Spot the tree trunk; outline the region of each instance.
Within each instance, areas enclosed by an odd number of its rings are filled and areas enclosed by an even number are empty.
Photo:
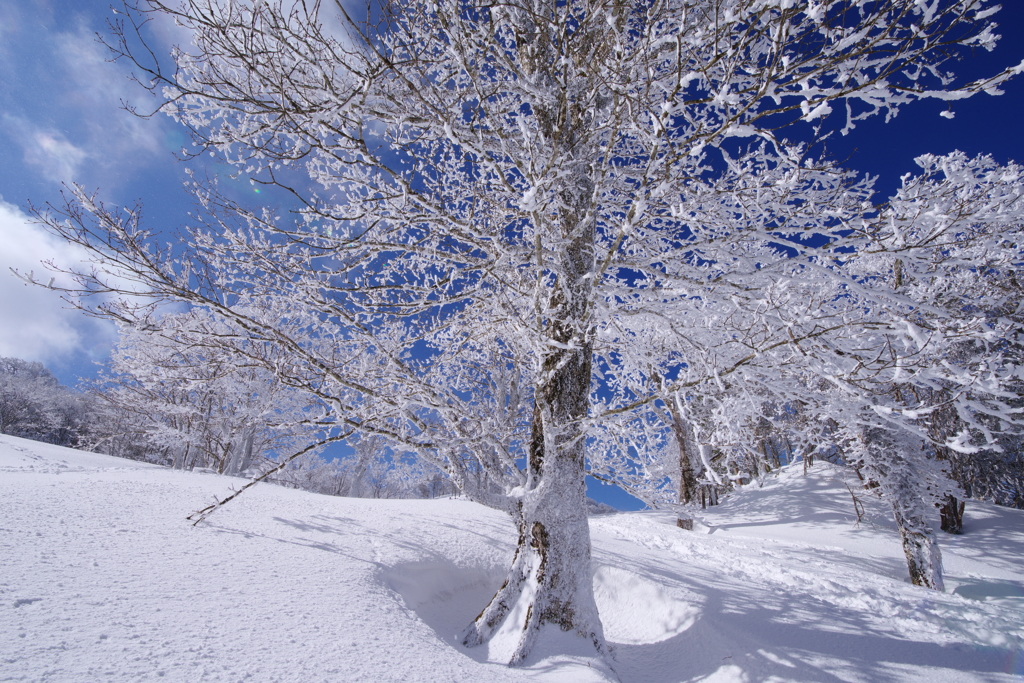
[[[590,537],[585,505],[585,490],[575,464],[568,457],[561,463],[555,463],[546,469],[544,485],[524,496],[518,522],[519,540],[512,564],[504,583],[479,616],[462,634],[462,642],[469,647],[488,643],[489,659],[516,665],[523,663],[544,626],[553,626],[564,632],[572,632],[592,643],[598,654],[605,655],[604,637],[593,593],[593,577],[590,558]]]
[[[960,501],[954,496],[950,494],[940,508],[941,528],[942,531],[953,534],[961,534],[963,531],[963,517],[965,505],[964,501]]]
[[[236,448],[235,442],[229,441],[226,445],[219,449],[219,454],[216,461],[217,469],[218,474],[230,474],[231,461]]]
[[[255,434],[255,428],[250,427],[243,429],[241,438],[228,446],[227,465],[225,469],[225,473],[232,476],[237,476],[249,468],[252,459]]]
[[[926,507],[920,491],[921,482],[912,462],[900,450],[905,446],[888,431],[877,428],[868,428],[863,437],[866,443],[867,458],[864,464],[868,480],[878,482],[884,496],[889,500],[900,535],[911,581],[915,585],[942,591],[944,587],[941,554],[934,532],[927,520]]]
[[[902,501],[892,497],[891,502],[907,562],[911,581],[914,585],[944,591],[944,586],[941,555],[934,533],[924,516],[924,505],[916,501]]]
[[[687,505],[695,501],[698,485],[693,467],[694,459],[699,458],[698,448],[691,429],[684,419],[678,407],[670,401],[666,401],[671,418],[673,431],[676,438],[679,454],[679,496],[678,500],[681,505]],[[677,519],[677,526],[685,530],[693,530],[693,519],[687,514],[681,512]]]
[[[555,252],[557,277],[546,312],[537,321],[543,325],[547,352],[543,360],[534,395],[534,409],[527,463],[527,482],[513,512],[519,529],[518,546],[506,581],[480,615],[461,636],[467,647],[489,642],[489,659],[520,665],[525,660],[542,629],[553,628],[579,636],[605,658],[607,654],[593,590],[590,537],[585,488],[585,435],[580,424],[588,416],[593,355],[591,314],[596,224],[589,209],[594,186],[588,175],[589,166],[580,163],[577,174],[568,178],[560,194],[563,204],[556,223],[547,227],[567,242]],[[579,129],[570,128],[562,136],[569,145]],[[584,113],[572,111],[569,120]]]
[[[190,447],[187,441],[184,445],[176,449],[173,463],[172,464],[172,468],[181,470],[185,469],[185,465],[188,458]]]
[[[489,643],[489,659],[516,665],[523,663],[543,627],[555,627],[565,632],[572,632],[592,644],[598,654],[606,654],[602,627],[594,598],[589,526],[586,510],[584,439],[578,421],[586,415],[590,380],[591,349],[587,343],[583,348],[568,349],[550,356],[544,367],[550,370],[550,381],[536,393],[530,449],[528,485],[514,513],[519,531],[518,545],[507,578],[485,609],[462,634],[462,642],[469,647]]]

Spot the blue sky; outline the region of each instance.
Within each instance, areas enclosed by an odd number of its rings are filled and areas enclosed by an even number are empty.
[[[107,51],[94,39],[112,14],[106,1],[0,0],[0,183],[0,354],[45,362],[65,383],[74,384],[78,376],[94,374],[93,363],[107,358],[113,335],[112,327],[66,309],[54,293],[25,286],[10,274],[9,267],[40,272],[39,260],[75,261],[80,255],[25,223],[27,204],[59,203],[62,183],[77,182],[111,202],[129,203],[142,198],[150,217],[168,225],[179,220],[188,199],[181,189],[183,167],[171,155],[185,141],[179,129],[165,117],[144,121],[121,110],[121,100],[147,105],[150,96],[129,81],[126,69],[107,63]]]
[[[0,0],[0,195],[0,354],[45,362],[65,384],[74,385],[80,377],[90,377],[108,354],[115,334],[112,326],[68,309],[53,293],[23,285],[8,269],[41,271],[40,260],[77,261],[80,255],[27,223],[28,204],[59,203],[63,183],[78,182],[110,204],[142,202],[147,227],[169,231],[186,220],[191,201],[183,190],[184,166],[173,156],[187,142],[183,130],[163,115],[144,120],[123,111],[122,100],[147,110],[156,105],[151,96],[129,80],[128,66],[108,63],[106,49],[96,42],[96,32],[106,33],[106,21],[114,17],[108,0]],[[939,116],[948,106],[938,101],[920,102],[908,107],[889,124],[879,119],[861,124],[849,137],[834,139],[829,148],[840,159],[850,155],[850,167],[881,176],[878,188],[887,194],[896,186],[900,175],[915,170],[913,159],[924,152],[947,153],[957,148],[970,154],[991,153],[1000,161],[1024,160],[1024,76],[1009,84],[1003,97],[980,96],[952,104],[953,120]],[[1024,60],[1024,1],[1009,0],[997,17],[1003,38],[994,54],[979,52],[955,67],[957,72],[971,77],[991,73]],[[187,41],[187,36],[171,26],[155,26],[153,46],[165,53],[174,42]],[[271,201],[273,196],[253,195],[253,201]],[[601,498],[622,505],[608,491]],[[251,191],[242,179],[238,188]]]

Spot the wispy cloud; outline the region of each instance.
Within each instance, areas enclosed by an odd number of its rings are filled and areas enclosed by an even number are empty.
[[[4,127],[10,132],[21,147],[25,164],[51,182],[60,183],[68,182],[81,176],[83,162],[90,156],[85,150],[68,141],[60,131],[38,127],[22,117],[8,115],[3,116]]]
[[[8,21],[1,36],[5,45],[0,48],[0,106],[4,112],[0,124],[11,146],[21,150],[21,160],[28,171],[51,183],[81,182],[108,190],[120,188],[132,179],[126,168],[138,169],[152,163],[169,161],[170,152],[164,142],[173,123],[161,116],[146,121],[124,110],[125,103],[152,109],[156,103],[146,91],[131,81],[127,66],[109,62],[109,51],[97,41],[95,31],[104,29],[98,13],[60,18],[45,12],[31,21],[17,3],[0,0],[0,10]]]
[[[123,105],[136,105],[143,111],[154,108],[156,103],[152,97],[130,78],[131,74],[125,65],[108,61],[110,56],[106,48],[97,41],[95,35],[84,26],[79,26],[75,31],[55,35],[55,59],[69,80],[69,90],[66,97],[74,102],[85,118],[82,122],[87,130],[93,153],[101,152],[116,158],[131,154],[150,154],[162,151],[163,127],[168,121],[162,117],[152,120],[143,119],[124,110]]]

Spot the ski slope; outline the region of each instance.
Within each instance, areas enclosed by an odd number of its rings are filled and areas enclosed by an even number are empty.
[[[476,615],[503,579],[516,536],[504,515],[463,500],[397,501],[333,498],[267,485],[257,486],[194,528],[184,518],[241,483],[238,479],[182,472],[0,435],[0,681],[366,682],[582,683],[617,679],[625,683],[836,681],[1021,682],[1024,668],[1024,512],[969,501],[963,537],[942,536],[948,593],[941,594],[909,585],[897,536],[881,502],[854,486],[868,513],[858,526],[842,470],[817,464],[805,478],[798,468],[746,488],[705,515],[699,533],[678,530],[673,516],[653,511],[591,517],[597,601],[615,657],[613,673],[559,633],[548,633],[525,667],[513,669],[490,661],[486,647],[469,650],[457,645],[456,633]]]

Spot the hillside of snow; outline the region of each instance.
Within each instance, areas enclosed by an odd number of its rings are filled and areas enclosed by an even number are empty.
[[[504,515],[462,500],[398,501],[334,498],[268,485],[255,487],[195,528],[184,517],[241,484],[240,479],[176,471],[0,435],[0,681],[147,681],[442,682],[499,683],[507,681],[578,683],[615,679],[558,638],[540,644],[526,667],[515,669],[489,662],[486,648],[464,649],[454,639],[502,582],[516,536]],[[963,537],[941,536],[949,592],[942,594],[909,585],[898,539],[881,501],[850,483],[868,513],[858,526],[844,472],[818,464],[804,477],[798,467],[748,487],[703,515],[701,532],[680,531],[669,514],[649,512],[592,516],[596,596],[622,683],[839,681],[1020,682],[1024,661],[1024,512],[968,501]]]

